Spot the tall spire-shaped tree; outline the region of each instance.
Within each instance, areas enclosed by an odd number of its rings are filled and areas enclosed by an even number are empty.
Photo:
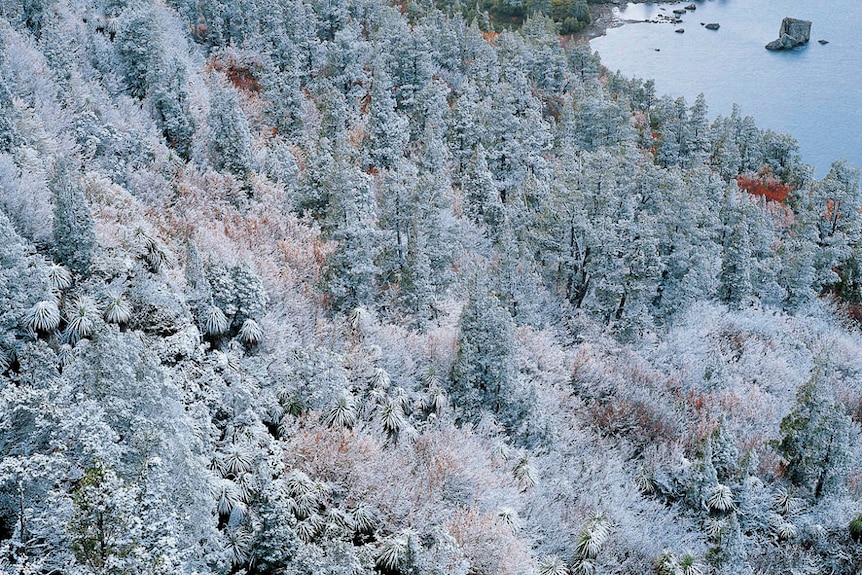
[[[83,192],[74,175],[71,161],[64,159],[58,161],[51,184],[55,204],[54,208],[53,231],[57,258],[70,269],[80,274],[88,274],[96,244],[92,216]]]

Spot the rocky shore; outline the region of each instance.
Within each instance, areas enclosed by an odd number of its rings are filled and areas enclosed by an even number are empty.
[[[598,37],[604,35],[607,29],[624,24],[624,23],[615,19],[613,15],[614,8],[624,5],[628,2],[618,1],[597,4],[589,4],[591,23],[582,30],[572,36],[574,41],[588,41]],[[635,0],[640,3],[646,0]]]
[[[615,19],[613,14],[614,8],[618,8],[630,3],[634,4],[647,3],[656,0],[611,0],[598,4],[589,4],[591,20],[591,24],[572,36],[575,41],[588,41],[598,37],[604,35],[607,29],[624,25],[626,21]],[[676,2],[670,1],[661,4],[678,4],[682,7],[693,3],[689,0],[680,0]]]

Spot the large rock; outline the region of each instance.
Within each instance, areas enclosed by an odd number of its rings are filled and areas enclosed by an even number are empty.
[[[766,49],[771,50],[782,50],[791,49],[802,44],[797,39],[786,34],[782,34],[780,38],[772,41],[766,45]]]
[[[782,21],[778,39],[773,41],[766,45],[766,48],[770,50],[782,50],[789,49],[806,44],[810,40],[811,21],[786,17]]]

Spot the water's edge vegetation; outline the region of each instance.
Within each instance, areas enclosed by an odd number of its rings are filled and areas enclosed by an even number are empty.
[[[559,40],[565,18],[527,17],[517,29],[494,29],[426,1],[393,3],[377,0],[0,0],[0,517],[0,572],[23,574],[271,574],[392,575],[857,573],[862,563],[862,379],[862,202],[859,170],[839,161],[817,180],[791,136],[761,129],[738,110],[710,122],[707,101],[664,98],[651,83],[607,72],[586,44]]]

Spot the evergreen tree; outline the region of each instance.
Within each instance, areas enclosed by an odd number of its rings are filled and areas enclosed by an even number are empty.
[[[409,130],[408,121],[395,111],[396,105],[393,95],[393,86],[391,81],[382,65],[378,65],[375,69],[370,96],[370,102],[368,135],[363,141],[363,164],[366,169],[391,169],[395,167],[399,159],[403,157],[409,137]]]
[[[147,2],[141,2],[127,9],[118,17],[116,40],[117,51],[122,65],[122,72],[130,93],[134,96],[141,99],[145,97],[151,86],[152,73],[158,66],[165,48],[157,12],[154,7]]]
[[[420,325],[432,317],[434,313],[435,288],[433,283],[431,259],[428,254],[426,232],[415,218],[411,223],[407,239],[404,270],[401,285],[401,297],[408,310],[415,315],[417,321]]]
[[[181,61],[176,57],[169,61],[161,60],[156,69],[151,72],[149,83],[151,87],[149,95],[153,109],[155,119],[168,143],[184,159],[189,159],[192,137],[196,128],[190,112],[190,98],[186,84],[187,80],[185,68]]]
[[[210,156],[213,166],[218,170],[225,170],[244,178],[252,169],[252,156],[251,152],[252,138],[248,121],[239,103],[239,97],[235,89],[222,80],[215,80],[211,86],[211,105],[208,120],[210,129],[209,146]]]
[[[739,203],[747,200],[736,197],[735,192],[731,190],[727,196],[725,210],[726,218],[723,246],[723,251],[720,277],[719,296],[722,301],[734,305],[738,305],[751,295],[753,289],[751,268],[753,263],[751,243],[747,221],[744,216],[744,212]]]
[[[514,322],[508,312],[500,303],[496,296],[482,286],[473,286],[470,291],[469,298],[459,320],[458,354],[452,372],[452,379],[449,392],[453,403],[461,408],[461,421],[477,423],[487,411],[512,435],[517,434],[530,412],[531,406],[519,380]]]
[[[18,144],[20,139],[15,124],[16,113],[15,113],[12,100],[12,94],[5,77],[3,71],[5,56],[3,41],[3,35],[0,31],[0,153],[5,153],[12,152]]]
[[[487,226],[490,235],[496,227],[502,224],[505,218],[505,211],[500,198],[496,183],[487,162],[484,148],[480,143],[475,150],[464,172],[461,183],[464,205],[464,214],[477,223]]]
[[[84,275],[89,272],[96,247],[96,241],[91,213],[86,199],[81,188],[74,175],[71,160],[60,160],[55,168],[55,173],[51,183],[54,199],[53,235],[55,244],[54,248],[59,261],[75,272]]]
[[[814,211],[812,216],[817,216],[818,232],[816,265],[818,282],[825,288],[841,289],[841,270],[852,257],[853,249],[862,239],[862,191],[860,191],[860,173],[858,168],[853,168],[843,161],[833,163],[827,176],[820,182],[814,185],[810,199],[810,209]]]
[[[799,388],[796,398],[797,404],[794,410],[781,421],[782,438],[776,445],[776,449],[786,461],[786,475],[791,482],[806,489],[815,500],[837,492],[842,485],[850,452],[850,440],[849,436],[851,424],[849,417],[842,412],[842,407],[833,400],[829,391],[829,376],[819,367],[809,380]]]
[[[352,150],[347,142],[342,138],[336,142],[330,165],[324,167],[319,193],[325,198],[325,215],[322,221],[326,238],[337,243],[335,249],[327,259],[323,280],[325,289],[331,299],[330,304],[337,310],[351,310],[360,305],[368,305],[373,299],[376,289],[376,279],[380,270],[375,263],[380,247],[380,235],[375,223],[376,213],[370,178],[354,165]]]

